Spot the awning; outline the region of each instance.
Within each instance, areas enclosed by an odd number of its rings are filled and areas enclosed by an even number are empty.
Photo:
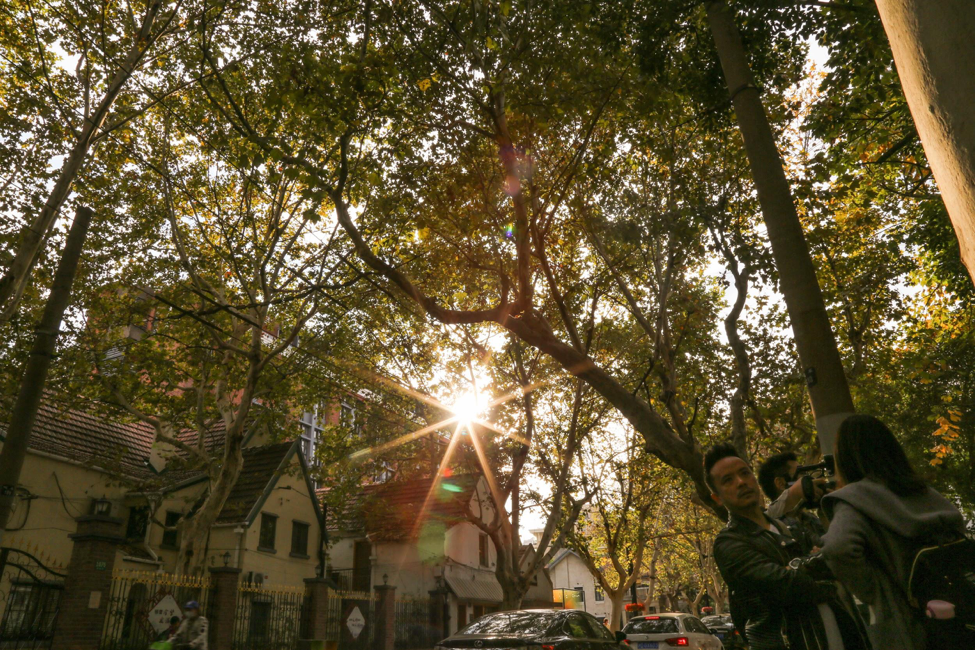
[[[502,602],[503,592],[494,573],[483,571],[473,571],[473,576],[467,575],[457,575],[451,572],[444,576],[448,587],[459,600],[498,603]]]

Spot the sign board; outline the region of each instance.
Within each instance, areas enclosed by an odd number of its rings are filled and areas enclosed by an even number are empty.
[[[96,561],[95,564],[95,570],[102,571],[107,570],[107,562],[105,561]]]
[[[101,600],[101,595],[102,595],[100,591],[93,591],[89,593],[88,609],[99,609]]]
[[[168,594],[157,601],[147,613],[147,618],[148,622],[152,628],[157,634],[161,633],[169,627],[171,617],[176,616],[182,619],[182,612],[176,599],[172,595]]]
[[[370,628],[372,624],[371,618],[370,601],[366,599],[352,598],[342,598],[341,603],[341,619],[339,641],[337,650],[371,650]]]
[[[351,634],[353,639],[357,639],[365,627],[365,619],[358,607],[354,607],[354,608],[347,619],[346,624]]]

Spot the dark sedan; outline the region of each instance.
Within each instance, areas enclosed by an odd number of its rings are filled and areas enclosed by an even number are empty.
[[[485,615],[438,644],[435,650],[498,648],[529,650],[620,650],[621,646],[615,635],[590,614],[574,610],[520,610]]]
[[[723,642],[726,650],[738,650],[746,648],[746,644],[744,640],[737,631],[729,615],[713,615],[703,617],[701,620],[708,629]]]

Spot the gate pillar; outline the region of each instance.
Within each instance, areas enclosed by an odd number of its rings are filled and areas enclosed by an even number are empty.
[[[56,630],[52,647],[62,650],[91,650],[99,647],[109,606],[115,557],[119,546],[125,542],[122,532],[123,521],[118,518],[102,515],[91,515],[77,518],[77,532],[69,536],[74,541],[65,581]]]
[[[384,585],[374,587],[377,598],[376,602],[374,620],[376,626],[374,640],[374,650],[394,650],[395,634],[395,596],[396,586]]]
[[[236,618],[237,598],[241,569],[233,567],[210,567],[209,571],[211,575],[211,592],[208,604],[208,620],[210,624],[209,638],[210,646],[213,650],[231,650],[233,645],[233,637]]]
[[[324,578],[305,578],[307,602],[306,600],[305,627],[303,634],[303,641],[307,641],[306,646],[310,648],[315,647],[325,647],[324,642],[328,638],[329,592],[329,581]],[[312,641],[320,642],[318,646],[312,645]]]

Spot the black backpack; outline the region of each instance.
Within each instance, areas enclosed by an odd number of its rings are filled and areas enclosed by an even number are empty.
[[[909,573],[907,587],[908,600],[924,626],[930,647],[975,648],[975,541],[967,536],[924,546],[915,554]],[[953,604],[955,608],[955,618],[946,620],[931,619],[926,615],[927,603],[933,600],[942,600]]]

